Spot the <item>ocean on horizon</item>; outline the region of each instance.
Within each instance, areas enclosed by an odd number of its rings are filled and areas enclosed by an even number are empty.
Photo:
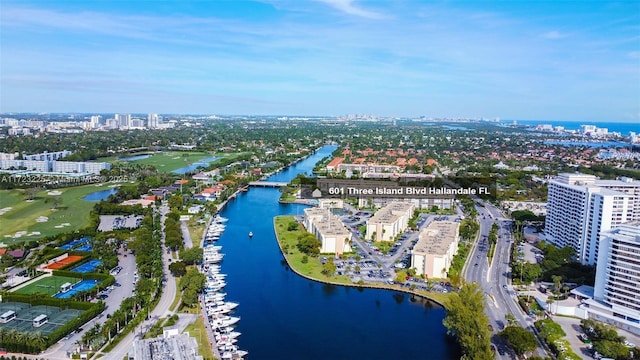
[[[594,125],[600,128],[607,128],[609,132],[618,132],[625,136],[628,136],[630,132],[640,133],[640,125],[637,123],[592,122],[593,121],[565,121],[543,120],[515,120],[518,125],[536,126],[542,124],[550,124],[555,127],[558,126],[562,126],[567,130],[579,130],[580,125]],[[504,120],[500,121],[506,125],[512,124],[514,120]]]

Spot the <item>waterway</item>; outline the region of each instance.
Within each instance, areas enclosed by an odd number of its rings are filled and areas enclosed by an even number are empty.
[[[183,174],[196,171],[199,167],[206,167],[210,164],[209,163],[214,161],[218,158],[216,157],[210,157],[199,160],[192,164],[172,171],[172,173],[179,174]]]
[[[122,157],[117,160],[121,161],[125,161],[129,162],[136,161],[148,158],[152,156],[151,154],[142,154],[144,155],[139,155],[127,157]]]
[[[627,147],[630,145],[622,142],[610,141],[566,141],[552,140],[548,140],[543,142],[545,143],[543,144],[550,145],[575,146],[584,147],[596,148]]]
[[[447,336],[442,321],[445,315],[444,309],[434,303],[394,291],[350,288],[317,283],[298,276],[288,268],[279,250],[273,228],[273,216],[289,214],[294,215],[302,213],[304,205],[278,204],[279,190],[271,188],[252,188],[227,204],[221,215],[229,219],[226,229],[218,242],[226,255],[222,264],[222,272],[227,274],[227,300],[241,303],[234,315],[242,317],[236,329],[242,332],[238,344],[241,349],[249,351],[250,359],[459,359],[459,348],[453,339]],[[268,178],[267,181],[288,181],[299,173],[309,173],[316,162],[331,154],[335,147],[326,146],[312,156],[283,171]],[[251,230],[253,237],[247,236]]]
[[[89,201],[99,201],[107,199],[109,196],[116,193],[118,189],[116,188],[110,188],[112,189],[103,190],[91,193],[82,198],[82,200]]]

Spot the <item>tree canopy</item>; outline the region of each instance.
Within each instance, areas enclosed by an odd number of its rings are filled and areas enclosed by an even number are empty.
[[[508,342],[511,348],[515,351],[517,355],[521,356],[530,351],[533,351],[536,347],[536,341],[535,337],[532,333],[525,329],[521,327],[517,326],[508,326],[502,331],[498,334],[502,337]]]
[[[463,355],[462,359],[487,360],[493,359],[493,355],[490,341],[491,335],[488,327],[489,321],[484,311],[484,296],[482,291],[477,283],[465,283],[459,292],[451,294],[447,307],[448,312],[443,322],[449,334],[456,337],[462,349]]]

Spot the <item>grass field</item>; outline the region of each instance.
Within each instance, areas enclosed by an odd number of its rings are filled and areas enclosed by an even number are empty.
[[[318,257],[308,257],[308,263],[302,263],[303,254],[296,247],[297,237],[304,232],[300,229],[293,231],[287,231],[287,226],[290,222],[295,221],[293,216],[279,216],[274,219],[275,230],[280,247],[289,249],[285,255],[289,265],[301,274],[308,276],[315,279],[324,280],[338,283],[349,284],[353,283],[349,277],[344,275],[328,277],[322,273],[323,267]]]
[[[26,294],[44,293],[50,296],[54,295],[60,291],[60,286],[67,282],[74,284],[81,280],[80,278],[67,277],[52,275],[54,276],[44,277],[37,281],[15,291],[15,293]]]
[[[61,195],[49,195],[47,191],[41,191],[36,194],[33,200],[28,201],[24,190],[20,189],[12,190],[0,190],[0,241],[6,244],[39,238],[63,232],[72,231],[87,226],[89,219],[89,213],[96,202],[81,200],[87,194],[106,189],[115,184],[104,184],[102,185],[89,185],[60,189]],[[54,211],[52,202],[46,203],[47,199],[51,200],[55,196],[61,197],[62,201]],[[38,222],[39,218],[46,221]]]
[[[191,336],[195,338],[198,344],[198,354],[202,356],[206,360],[213,360],[214,356],[211,345],[208,340],[203,318],[202,316],[199,316],[195,322],[187,326],[184,331],[189,333]]]
[[[164,152],[162,153],[155,154],[148,158],[134,161],[136,164],[146,164],[155,166],[158,171],[163,172],[169,172],[189,165],[202,159],[215,156],[214,155],[202,152]]]

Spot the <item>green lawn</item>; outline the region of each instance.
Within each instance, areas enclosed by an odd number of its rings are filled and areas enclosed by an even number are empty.
[[[60,286],[67,282],[74,284],[81,280],[80,278],[66,277],[53,275],[53,276],[43,278],[14,292],[16,293],[23,294],[27,294],[44,293],[50,296],[54,295],[60,291]]]
[[[36,239],[63,232],[67,232],[83,228],[88,224],[90,211],[96,202],[81,200],[87,194],[107,189],[114,184],[105,184],[101,185],[88,185],[59,189],[61,195],[49,195],[47,191],[41,191],[36,194],[33,200],[29,201],[23,189],[8,190],[0,190],[0,208],[9,211],[0,211],[0,241],[7,244],[17,241],[23,241],[31,239]],[[52,209],[53,205],[50,199],[56,196],[63,199],[56,209]],[[41,222],[35,221],[41,217],[46,217],[46,221]],[[15,237],[15,233],[24,232],[21,236]]]
[[[344,275],[340,276],[327,276],[322,273],[322,265],[319,258],[308,257],[308,263],[302,263],[303,254],[296,247],[297,239],[298,235],[302,234],[304,230],[299,229],[294,231],[287,231],[287,226],[290,222],[295,221],[293,216],[276,216],[274,222],[276,236],[282,249],[287,248],[287,252],[285,256],[290,266],[299,273],[306,276],[323,281],[327,281],[346,284],[353,284],[350,278]]]
[[[211,345],[208,339],[204,323],[203,317],[199,316],[195,322],[187,326],[184,331],[189,333],[189,335],[195,338],[198,345],[198,354],[203,357],[204,360],[213,360],[214,356]]]
[[[162,153],[155,154],[148,158],[134,161],[134,163],[151,165],[155,166],[158,171],[163,172],[169,172],[189,165],[202,159],[215,156],[211,154],[202,152],[164,152]]]

